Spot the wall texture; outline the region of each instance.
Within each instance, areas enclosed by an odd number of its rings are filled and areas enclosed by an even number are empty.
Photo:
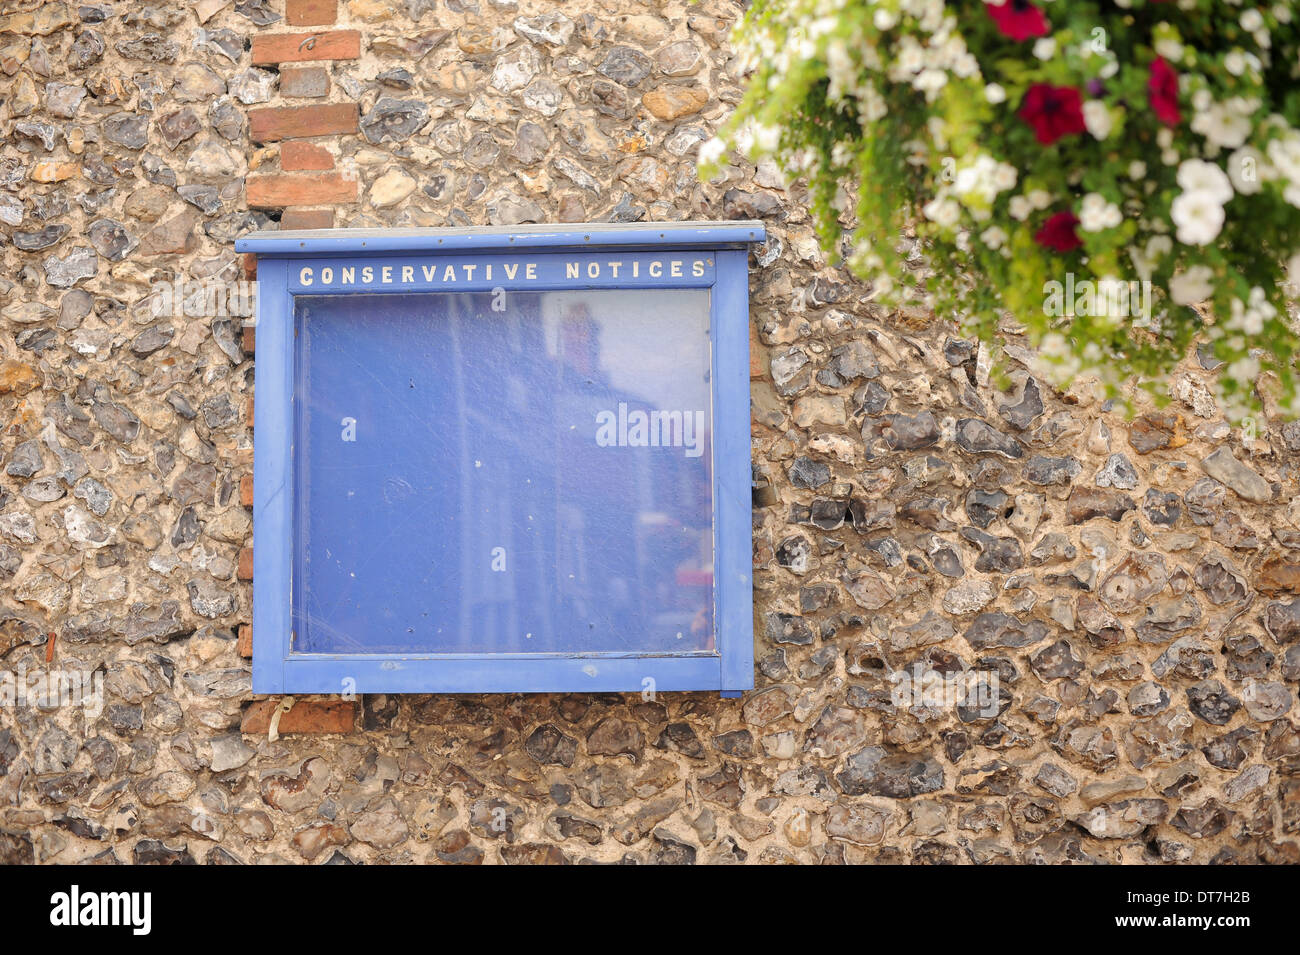
[[[1300,856],[1300,736],[1294,704],[1300,667],[1300,505],[1294,502],[1300,432],[1266,420],[1244,435],[1223,424],[1197,361],[1175,376],[1173,404],[1131,419],[1099,402],[1084,383],[1060,395],[1028,376],[1026,350],[1010,348],[1011,389],[990,385],[986,356],[930,314],[888,314],[817,249],[797,188],[787,192],[771,169],[735,165],[721,182],[698,183],[692,157],[741,94],[726,39],[736,4],[593,0],[202,0],[186,4],[18,2],[0,16],[0,678],[0,861],[117,862],[1293,862]],[[154,315],[158,282],[244,279],[232,239],[252,228],[762,217],[772,236],[751,263],[757,690],[736,701],[710,695],[300,698],[269,734],[275,703],[249,693],[250,493],[254,335],[237,316]],[[891,675],[918,665],[996,682],[999,710],[897,700]],[[35,706],[14,697],[17,676],[98,672],[104,705]]]

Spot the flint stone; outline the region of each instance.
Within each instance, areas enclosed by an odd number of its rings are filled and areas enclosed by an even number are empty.
[[[1213,679],[1200,681],[1187,689],[1188,707],[1194,715],[1208,723],[1222,725],[1227,724],[1241,706],[1241,701],[1228,692],[1220,681]]]
[[[827,834],[830,838],[847,842],[861,846],[876,846],[883,842],[886,829],[892,817],[892,813],[887,810],[874,807],[866,804],[857,803],[852,805],[836,805],[827,814],[825,825]]]
[[[886,415],[864,426],[864,440],[871,440],[867,432],[873,431],[879,436],[884,438],[886,445],[891,451],[904,450],[917,450],[931,447],[938,443],[940,433],[937,420],[931,412],[925,411],[915,415],[893,414]]]
[[[1131,446],[1140,454],[1148,454],[1158,450],[1178,448],[1186,444],[1188,439],[1183,431],[1183,419],[1176,413],[1170,411],[1146,413],[1136,418],[1129,429],[1128,440]]]
[[[1098,517],[1103,517],[1117,523],[1130,511],[1135,509],[1136,505],[1130,497],[1117,491],[1105,491],[1083,487],[1072,488],[1067,504],[1067,515],[1072,525],[1085,523]]]
[[[1083,662],[1076,657],[1070,644],[1062,639],[1040,651],[1030,659],[1030,665],[1037,676],[1044,681],[1060,679],[1073,679],[1081,673],[1084,668]]]
[[[69,226],[62,224],[52,224],[30,232],[14,232],[12,236],[14,246],[23,251],[39,251],[57,244],[70,230]]]
[[[1024,455],[1024,447],[1014,438],[998,431],[986,421],[976,418],[958,419],[956,433],[956,443],[959,448],[970,453],[992,453],[1011,459],[1021,459]]]
[[[536,729],[525,741],[525,750],[533,759],[544,765],[557,765],[571,767],[577,754],[577,740],[565,734],[551,723],[546,723]]]
[[[1106,463],[1097,473],[1094,480],[1098,487],[1112,487],[1120,489],[1132,489],[1136,487],[1139,480],[1139,476],[1135,468],[1126,456],[1121,453],[1116,453],[1109,456]]]
[[[1026,461],[1025,470],[1025,479],[1039,486],[1068,486],[1081,472],[1081,466],[1078,460],[1071,456],[1063,457],[1054,457],[1035,455]]]
[[[401,100],[385,97],[379,100],[363,117],[360,124],[361,130],[366,139],[373,144],[388,142],[403,142],[424,126],[429,116],[429,106],[424,102],[413,100]]]
[[[980,548],[980,554],[975,563],[975,569],[979,572],[995,572],[1008,573],[1024,566],[1023,555],[1019,541],[1012,537],[996,537],[972,527],[966,527],[961,530],[961,536]]]
[[[1277,643],[1285,645],[1300,639],[1300,598],[1286,603],[1280,602],[1271,602],[1266,605],[1263,615],[1263,623],[1266,631]]]
[[[1135,612],[1149,602],[1152,597],[1164,590],[1168,582],[1168,574],[1163,556],[1156,553],[1130,553],[1123,562],[1108,574],[1101,584],[1100,593],[1101,599],[1112,612],[1123,615]]]
[[[1045,410],[1038,383],[1033,377],[1027,377],[1020,391],[1020,400],[1014,404],[1008,403],[1000,405],[997,410],[999,415],[1015,428],[1022,431],[1028,429]]]
[[[629,46],[619,45],[612,48],[597,68],[597,72],[616,82],[629,87],[636,86],[649,75],[653,67],[652,61],[643,53]]]
[[[108,117],[102,123],[103,135],[107,140],[132,150],[143,149],[148,141],[148,116],[120,112]]]
[[[138,241],[128,233],[123,223],[110,219],[101,219],[91,223],[87,230],[87,237],[98,253],[110,262],[121,261],[138,245]]]
[[[1272,499],[1273,493],[1271,486],[1258,473],[1236,459],[1227,447],[1221,447],[1202,461],[1202,466],[1208,475],[1230,488],[1242,498],[1257,503],[1266,503]]]
[[[1282,682],[1258,682],[1250,679],[1246,684],[1241,696],[1245,707],[1252,719],[1263,722],[1267,722],[1279,719],[1292,708],[1292,694]]]
[[[93,249],[87,246],[79,246],[74,248],[64,257],[52,255],[42,260],[47,282],[52,286],[60,288],[69,288],[84,279],[95,277],[98,269],[98,257]]]
[[[872,795],[898,799],[904,799],[940,790],[944,784],[944,772],[938,762],[928,755],[891,754],[881,746],[869,746],[848,758],[844,770],[835,776],[841,789],[847,796]]]
[[[1182,511],[1181,498],[1174,492],[1162,492],[1150,487],[1143,498],[1142,510],[1148,520],[1157,525],[1172,527],[1177,523]]]
[[[575,26],[572,20],[559,11],[551,11],[542,15],[528,18],[522,17],[515,19],[513,26],[515,31],[533,43],[543,43],[555,46],[565,46],[573,34]]]
[[[976,650],[995,648],[1020,648],[1035,644],[1046,638],[1050,632],[1048,625],[1034,618],[1023,623],[1013,616],[1000,612],[980,613],[962,636]]]
[[[1222,554],[1211,554],[1203,559],[1193,571],[1193,578],[1211,602],[1220,606],[1238,603],[1246,599],[1249,593],[1248,585],[1232,563]]]
[[[796,458],[788,472],[791,482],[797,487],[809,489],[814,489],[829,483],[831,479],[830,467],[824,463],[815,461],[807,456]]]

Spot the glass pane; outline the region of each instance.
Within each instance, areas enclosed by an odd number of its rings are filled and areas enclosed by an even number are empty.
[[[296,398],[298,532],[304,556],[295,571],[295,651],[337,653],[412,652],[709,652],[713,651],[709,290],[616,290],[540,292],[317,296],[296,299],[299,393]]]

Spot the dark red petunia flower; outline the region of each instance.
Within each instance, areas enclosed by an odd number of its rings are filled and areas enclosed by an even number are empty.
[[[1026,94],[1018,114],[1022,119],[1033,127],[1037,139],[1041,144],[1049,145],[1066,135],[1083,133],[1086,129],[1081,106],[1081,96],[1078,89],[1071,87],[1060,87],[1049,84],[1034,84]]]
[[[1042,11],[1026,0],[1006,0],[1000,7],[985,3],[986,8],[1003,35],[1013,40],[1020,41],[1046,35],[1050,30],[1048,22]]]
[[[1172,67],[1162,58],[1157,57],[1151,64],[1148,85],[1150,105],[1160,121],[1170,126],[1177,126],[1181,121],[1181,115],[1178,106],[1178,76]]]
[[[1082,246],[1082,241],[1077,234],[1076,227],[1080,221],[1071,211],[1062,211],[1051,216],[1035,235],[1035,240],[1038,244],[1062,253],[1072,251]]]

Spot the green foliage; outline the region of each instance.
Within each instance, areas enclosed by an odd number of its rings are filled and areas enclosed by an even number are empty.
[[[848,241],[850,267],[891,304],[923,304],[991,343],[1008,316],[1038,345],[1047,373],[1060,384],[1086,370],[1116,392],[1128,379],[1158,393],[1193,341],[1206,340],[1225,367],[1218,377],[1219,397],[1233,419],[1247,415],[1266,391],[1288,413],[1300,412],[1294,365],[1300,339],[1287,313],[1287,269],[1300,280],[1300,31],[1289,1],[1266,6],[1208,0],[1104,2],[1097,0],[948,0],[754,0],[734,38],[750,81],[746,95],[726,128],[700,152],[702,174],[713,175],[728,148],[757,161],[770,156],[790,178],[806,180],[817,235],[832,255]],[[928,268],[905,261],[898,238],[913,233],[923,241]]]

